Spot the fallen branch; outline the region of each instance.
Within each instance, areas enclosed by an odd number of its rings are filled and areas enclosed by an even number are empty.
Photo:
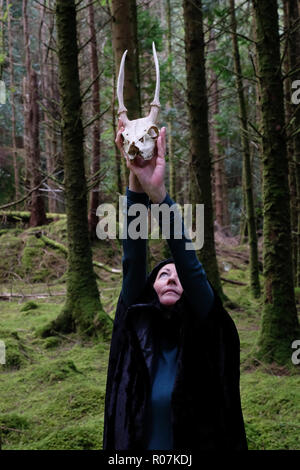
[[[235,285],[247,286],[247,284],[241,282],[228,279],[221,277],[221,280]]]
[[[0,293],[0,299],[4,300],[8,300],[11,298],[46,298],[52,296],[65,296],[66,294],[66,292],[59,292],[57,293],[52,293],[30,294],[24,294],[4,293]]]
[[[14,201],[10,203],[5,204],[1,206],[0,205],[0,209],[5,209],[13,206],[19,204],[25,200],[30,197],[30,195],[40,187],[47,179],[48,178],[44,178],[38,185],[33,188],[24,196],[20,199],[16,201]]]
[[[5,211],[0,209],[0,216],[13,221],[18,220],[29,221],[31,214],[29,211]],[[48,213],[47,212],[46,217],[48,221],[56,219],[65,219],[66,215],[65,214],[53,213]]]
[[[41,234],[42,233],[37,233],[36,236],[42,240],[46,245],[50,246],[55,249],[57,249],[64,253],[66,255],[68,255],[68,250],[65,246],[58,242],[51,239],[46,236]],[[112,268],[100,262],[94,261],[93,260],[93,265],[96,267],[106,270],[108,272],[116,274],[120,274],[121,270],[120,269]]]

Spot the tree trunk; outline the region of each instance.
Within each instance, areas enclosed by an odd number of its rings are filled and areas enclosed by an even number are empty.
[[[277,0],[253,0],[256,21],[257,37],[258,74],[260,82],[262,118],[263,150],[262,160],[263,164],[264,242],[264,264],[265,292],[262,325],[259,340],[259,348],[258,355],[267,361],[275,361],[281,364],[291,359],[291,343],[297,336],[299,330],[293,285],[291,250],[290,215],[290,202],[288,182],[288,169],[284,115],[283,92],[281,69],[280,46],[278,27],[278,10]]]
[[[89,29],[91,37],[90,47],[91,53],[91,76],[93,84],[92,87],[92,108],[93,116],[100,112],[100,84],[97,49],[97,40],[94,19],[94,8],[93,3],[90,3],[88,8],[89,16]],[[96,181],[99,177],[100,165],[100,118],[93,123],[92,132],[92,154],[91,173],[92,175],[97,174]],[[89,234],[92,239],[96,239],[96,227],[98,222],[98,218],[96,215],[97,208],[99,204],[99,183],[92,188],[90,195],[90,204],[88,221],[89,223]]]
[[[116,145],[114,146],[115,152],[115,160],[116,178],[115,178],[118,195],[116,196],[124,194],[123,190],[122,177],[122,167],[125,163],[125,161],[121,160],[121,156],[119,150]],[[113,87],[114,93],[113,91],[112,108],[112,125],[114,137],[114,141],[115,140],[117,131],[116,120],[117,122],[117,115],[115,105],[115,101],[116,79],[116,73],[114,69],[113,74]],[[117,204],[117,200],[116,198],[116,202]],[[116,220],[119,220],[119,216],[118,219]],[[117,206],[118,208],[118,203]]]
[[[15,183],[15,200],[18,200],[20,197],[20,191],[19,172],[17,159],[17,155],[16,126],[16,116],[15,95],[14,91],[15,87],[14,72],[14,64],[13,51],[12,40],[11,17],[11,7],[8,10],[8,38],[9,60],[9,74],[10,76],[11,100],[12,115],[11,124],[12,139],[13,155],[14,179]]]
[[[243,173],[245,188],[246,209],[248,232],[248,239],[250,251],[250,282],[252,295],[257,298],[260,296],[259,267],[258,262],[258,253],[256,227],[255,214],[252,186],[252,171],[250,157],[250,148],[248,136],[248,122],[246,104],[244,93],[243,84],[242,72],[241,68],[239,50],[237,38],[237,29],[235,13],[235,4],[234,0],[230,0],[231,29],[232,33],[233,54],[234,60],[234,65],[236,77],[236,84],[238,96],[241,130],[241,137],[243,156],[243,165],[244,169]]]
[[[58,201],[59,197],[57,191],[57,187],[52,178],[57,170],[56,165],[57,155],[57,126],[51,116],[56,117],[59,113],[57,106],[58,98],[55,92],[57,80],[57,76],[53,80],[54,70],[54,54],[52,48],[56,46],[53,43],[54,16],[53,12],[47,15],[47,11],[44,5],[40,5],[41,23],[39,34],[41,84],[43,100],[43,109],[44,139],[46,164],[49,177],[47,180],[48,193],[48,211],[55,214],[58,210]],[[46,21],[48,16],[50,16],[50,20]],[[49,7],[52,6],[50,2]]]
[[[30,157],[29,134],[30,130],[29,129],[29,98],[28,85],[26,76],[24,76],[22,82],[23,107],[24,125],[23,139],[24,143],[23,142],[24,148],[24,184],[26,192],[30,191],[29,161]],[[29,203],[26,199],[25,206],[25,210],[29,210]]]
[[[23,119],[28,121],[25,126],[28,132],[28,146],[25,147],[28,152],[27,160],[28,164],[27,170],[30,183],[30,188],[33,188],[40,184],[41,180],[40,169],[40,155],[39,132],[39,123],[38,88],[36,72],[32,69],[31,65],[27,10],[27,0],[23,0],[22,10],[23,16],[24,40],[25,55],[26,75],[26,92],[25,92],[27,103],[27,116]],[[38,189],[32,192],[30,208],[31,214],[29,226],[33,227],[46,224],[47,221],[46,216],[44,202],[40,191]]]
[[[1,58],[0,63],[0,80],[2,80],[2,77],[4,65],[4,59],[5,55],[4,44],[4,21],[2,22],[1,20],[0,35],[0,54]],[[0,0],[0,18],[4,17],[4,11],[3,0]]]
[[[288,127],[289,131],[289,136],[294,133],[293,138],[288,140],[291,145],[290,151],[293,155],[290,161],[290,183],[291,195],[292,231],[293,235],[292,237],[294,250],[293,250],[295,261],[295,276],[294,280],[297,287],[300,287],[300,136],[299,132],[300,126],[300,110],[299,105],[289,105],[292,106],[290,118],[294,118],[293,124]],[[300,3],[296,0],[291,0],[288,2],[284,2],[288,26],[288,57],[290,77],[287,80],[287,87],[289,84],[289,91],[288,102],[291,103],[291,99],[290,95],[292,91],[291,83],[296,80],[300,80],[300,26],[299,22],[300,8]]]
[[[291,203],[291,218],[292,240],[293,277],[295,285],[297,285],[297,238],[298,225],[297,202],[297,190],[296,175],[297,167],[294,158],[294,139],[290,137],[287,141],[287,154],[289,169],[289,183]],[[284,60],[284,73],[287,75],[293,68],[292,63],[295,63],[293,55],[295,46],[292,41],[293,37],[292,29],[294,20],[292,18],[292,14],[295,8],[294,4],[297,4],[297,0],[284,0],[283,4],[284,8],[284,18],[285,40],[284,51],[285,55]],[[294,110],[291,100],[291,93],[293,76],[287,76],[284,82],[285,123],[288,130],[289,137],[295,129],[291,122]]]
[[[199,254],[209,279],[218,293],[223,296],[215,250],[213,218],[211,186],[211,162],[209,148],[208,109],[205,68],[205,57],[202,10],[202,4],[201,0],[195,0],[193,3],[188,0],[183,0],[184,11],[185,33],[185,47],[187,78],[187,83],[188,105],[191,134],[191,175],[196,183],[196,198],[192,201],[204,204],[205,209],[204,222],[205,226],[204,247]]]
[[[216,125],[217,123],[215,117],[219,112],[219,94],[218,79],[215,72],[212,68],[210,71],[210,84],[209,88],[210,92],[210,109],[209,118],[212,122],[210,135],[212,152],[214,162],[213,169],[213,187],[215,214],[215,219],[219,228],[225,233],[230,234],[227,189],[224,160],[221,154],[221,144]],[[214,31],[211,27],[209,42],[209,52],[213,54],[216,52],[216,42],[214,36]]]
[[[29,81],[30,108],[29,115],[29,120],[30,138],[29,142],[30,146],[30,165],[31,187],[32,189],[40,184],[42,179],[40,172],[40,154],[39,131],[39,112],[38,99],[39,101],[38,90],[37,75],[35,71],[31,70]],[[31,199],[31,215],[29,225],[32,227],[43,225],[47,223],[44,201],[39,188],[38,190],[33,191]]]
[[[172,62],[173,61],[172,54],[172,32],[171,9],[170,0],[167,0],[166,8],[167,16],[167,35],[168,57],[168,75],[169,79],[168,88],[168,96],[167,109],[170,111],[168,115],[168,131],[167,135],[168,141],[168,149],[169,171],[169,192],[172,199],[177,200],[175,181],[174,154],[174,146],[172,133],[173,125],[173,110],[174,106],[173,97],[173,80],[172,75],[173,71]]]
[[[111,4],[112,12],[112,39],[116,69],[116,76],[118,76],[119,68],[123,53],[128,50],[125,63],[124,94],[124,103],[128,111],[128,119],[138,119],[141,115],[140,85],[139,72],[139,59],[137,35],[137,23],[136,0],[112,0]],[[123,179],[123,193],[128,183],[129,171],[125,163],[125,159],[122,159]]]
[[[106,315],[103,311],[92,265],[92,255],[88,233],[87,204],[87,193],[84,164],[83,133],[81,113],[82,105],[80,91],[78,64],[78,55],[75,0],[56,0],[57,46],[59,65],[59,79],[63,126],[62,130],[63,154],[65,177],[65,192],[68,241],[68,261],[67,294],[66,304],[57,319],[42,332],[44,336],[55,333],[55,331],[69,332],[76,331],[83,335],[92,335],[102,328],[102,333],[106,333],[109,323]]]

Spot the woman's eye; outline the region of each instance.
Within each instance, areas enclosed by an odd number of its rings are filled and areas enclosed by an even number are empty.
[[[167,274],[168,273],[164,272],[160,274],[160,278],[163,276],[167,276]]]

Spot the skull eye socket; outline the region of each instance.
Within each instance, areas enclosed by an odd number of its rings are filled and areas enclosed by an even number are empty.
[[[144,137],[143,137],[138,140],[143,143],[144,143]]]
[[[156,126],[151,126],[148,130],[147,134],[153,139],[156,139],[157,138],[159,134],[158,129]]]

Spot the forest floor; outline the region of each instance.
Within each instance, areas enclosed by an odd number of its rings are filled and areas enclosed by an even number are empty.
[[[38,230],[11,227],[0,231],[0,338],[6,344],[6,365],[0,365],[0,442],[3,450],[49,450],[101,449],[102,441],[105,386],[109,349],[109,344],[98,340],[83,341],[75,334],[42,339],[38,333],[43,326],[58,315],[64,302],[66,289],[65,278],[66,261],[63,253],[46,245],[38,236],[42,233],[54,240],[66,245],[66,232],[64,220],[59,220]],[[230,300],[227,307],[238,329],[241,345],[241,397],[249,449],[259,450],[300,449],[299,437],[300,417],[300,366],[267,364],[257,360],[255,354],[261,319],[262,301],[253,299],[249,293],[248,252],[246,246],[238,246],[235,240],[216,236],[217,251],[224,292]],[[121,286],[121,274],[95,268],[101,299],[105,310],[112,318]],[[112,268],[121,269],[121,252],[118,241],[96,241],[93,251],[94,259]],[[162,242],[153,241],[150,245],[152,264],[162,257]],[[227,281],[239,282],[234,284]]]

